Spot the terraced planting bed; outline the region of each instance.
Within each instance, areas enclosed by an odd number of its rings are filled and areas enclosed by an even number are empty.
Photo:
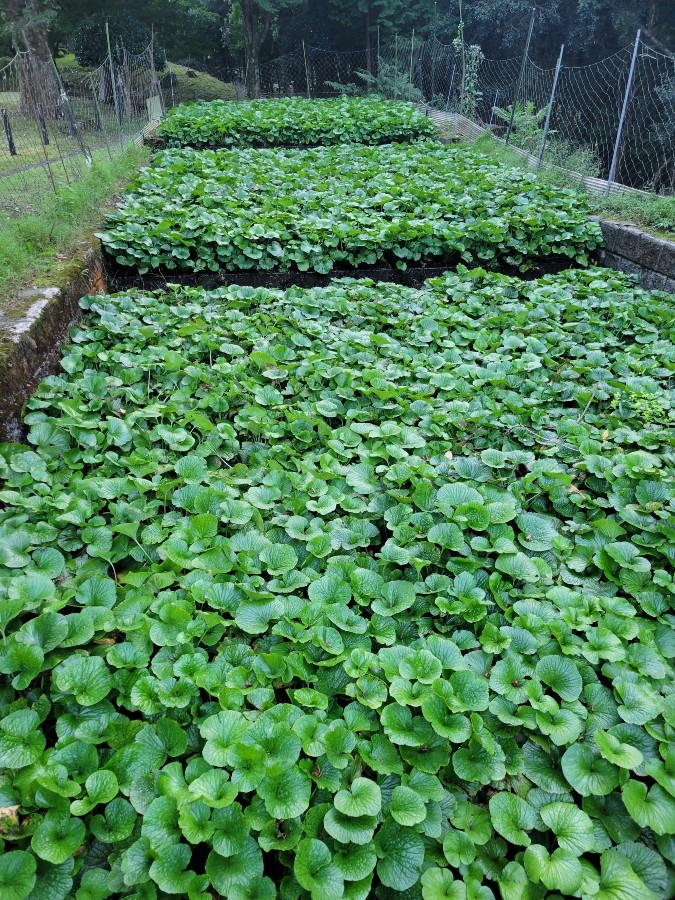
[[[386,101],[374,99],[341,97],[327,100],[306,100],[301,98],[235,103],[223,101],[186,103],[170,111],[156,134],[172,146],[211,149],[234,146],[243,147],[312,146],[353,143],[375,144],[437,137],[436,125],[411,103]]]
[[[572,191],[538,183],[533,175],[502,167],[464,149],[445,147],[435,141],[373,147],[356,145],[300,150],[224,150],[218,151],[170,150],[159,153],[108,221],[101,240],[123,272],[312,271],[326,274],[334,268],[363,268],[386,265],[396,270],[419,264],[450,265],[479,262],[493,269],[506,265],[526,270],[537,262],[565,260],[584,264],[602,239],[598,224],[589,221],[584,201]]]
[[[429,265],[461,265],[418,289],[353,277],[317,289],[173,286],[82,299],[84,317],[55,377],[46,378],[26,407],[27,446],[0,444],[0,891],[11,900],[210,899],[293,900],[536,900],[558,896],[594,900],[662,900],[675,892],[674,492],[675,326],[673,297],[645,292],[609,270],[580,268],[529,280],[462,266],[461,262],[529,274],[564,262],[584,267],[601,236],[578,196],[429,139],[428,121],[409,105],[346,99],[323,103],[186,104],[165,120],[166,139],[238,149],[170,149],[158,154],[109,222],[102,240],[122,273],[132,277],[325,279],[335,269],[399,271]],[[257,149],[289,142],[313,149]]]
[[[46,379],[27,407],[28,447],[0,445],[0,610],[4,637],[0,649],[0,777],[3,896],[302,898],[580,898],[652,900],[670,895],[675,824],[673,655],[673,374],[675,363],[672,297],[645,294],[628,279],[595,268],[532,282],[467,269],[433,281],[423,290],[351,280],[316,290],[179,289],[84,299],[85,318],[62,362],[63,375]]]

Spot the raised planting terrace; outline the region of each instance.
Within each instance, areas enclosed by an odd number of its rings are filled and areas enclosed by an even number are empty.
[[[335,268],[365,267],[385,264],[395,269],[421,263],[452,266],[462,261],[496,268],[505,265],[527,270],[534,262],[559,258],[586,264],[590,252],[602,241],[599,225],[589,221],[584,200],[574,191],[539,182],[534,175],[497,164],[464,148],[453,148],[430,142],[376,146],[351,145],[301,150],[168,150],[158,154],[108,220],[102,239],[106,250],[124,270],[143,272],[162,270],[197,273],[201,271],[313,271],[325,274]]]
[[[223,101],[186,103],[170,111],[157,133],[172,145],[212,149],[231,146],[263,147],[282,146],[310,146],[351,143],[375,144],[438,137],[436,125],[413,104],[375,99],[342,97],[328,100],[307,100],[299,98],[235,103]]]
[[[576,897],[591,900],[661,900],[670,894],[675,824],[674,538],[673,377],[675,370],[674,299],[640,291],[630,279],[595,268],[530,281],[463,269],[417,290],[355,279],[312,290],[182,289],[86,298],[84,321],[62,361],[62,374],[45,380],[27,407],[28,445],[0,445],[0,673],[0,777],[3,897],[286,898],[325,900]]]

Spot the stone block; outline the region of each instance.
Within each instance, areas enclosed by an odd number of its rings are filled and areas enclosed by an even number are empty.
[[[20,441],[24,434],[21,416],[23,404],[32,394],[43,377],[58,372],[62,344],[68,338],[70,327],[81,315],[79,301],[84,294],[104,292],[105,288],[103,265],[99,246],[93,244],[53,276],[53,286],[28,288],[18,293],[0,315],[0,441]]]

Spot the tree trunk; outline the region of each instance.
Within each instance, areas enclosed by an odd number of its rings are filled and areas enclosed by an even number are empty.
[[[17,58],[17,67],[20,79],[19,89],[20,97],[20,107],[25,115],[30,115],[37,121],[40,115],[47,119],[58,119],[62,117],[61,91],[47,39],[47,26],[50,18],[48,10],[40,0],[7,0],[7,8],[13,41],[17,49],[24,49],[31,52]]]
[[[256,0],[240,0],[243,20],[245,48],[245,78],[248,97],[252,99],[258,98],[260,94],[260,49],[269,28],[271,14],[267,14],[262,35],[260,27],[260,8]]]
[[[49,11],[40,0],[7,0],[7,8],[13,40],[18,49],[22,43],[26,49],[33,51],[39,60],[43,62],[49,61],[51,57],[47,36],[47,26],[50,19]]]

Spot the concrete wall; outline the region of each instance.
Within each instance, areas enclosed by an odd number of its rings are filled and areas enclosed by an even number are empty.
[[[98,242],[93,242],[51,278],[51,286],[32,288],[22,292],[10,305],[0,312],[0,442],[21,440],[25,432],[21,419],[22,404],[31,396],[41,379],[47,375],[58,371],[62,342],[67,339],[71,325],[80,317],[79,299],[85,294],[105,291],[105,269]],[[660,290],[675,294],[675,243],[654,237],[635,227],[613,222],[600,221],[606,244],[595,256],[599,264],[640,276],[641,285],[649,290]],[[439,270],[421,268],[411,270],[395,280],[416,285],[424,278],[440,274]],[[150,289],[161,286],[150,279],[139,279],[140,285]],[[390,273],[379,273],[386,280],[393,280]],[[283,274],[277,287],[285,287]],[[237,281],[236,277],[229,276],[226,281]],[[265,281],[274,281],[268,274]]]
[[[50,276],[50,286],[29,288],[19,293],[10,305],[0,312],[0,441],[21,441],[25,432],[21,419],[22,405],[32,394],[42,378],[60,371],[61,346],[69,335],[71,326],[81,315],[79,300],[83,295],[105,291],[103,264],[98,242],[91,245]]]
[[[604,233],[605,247],[597,252],[596,257],[598,264],[631,274],[639,275],[641,286],[648,290],[658,290],[675,294],[675,243],[651,235],[634,226],[608,221],[598,220]]]

